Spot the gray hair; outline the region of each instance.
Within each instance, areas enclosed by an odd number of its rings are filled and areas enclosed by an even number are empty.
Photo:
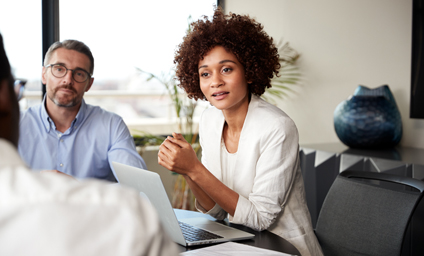
[[[52,44],[49,48],[45,56],[44,62],[44,66],[48,65],[52,54],[56,50],[60,48],[64,48],[68,50],[74,50],[85,55],[89,58],[91,63],[89,72],[92,75],[94,71],[94,58],[89,47],[85,44],[84,43],[77,40],[65,40],[61,42],[59,42],[59,41]]]

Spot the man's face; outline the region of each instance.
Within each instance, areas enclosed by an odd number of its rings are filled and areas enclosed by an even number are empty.
[[[14,92],[12,84],[6,79],[1,81],[0,82],[0,137],[9,141],[17,147],[18,143],[19,133],[19,106],[15,92]]]
[[[68,70],[67,74],[63,77],[59,78],[54,76],[51,71],[51,67],[45,68],[44,66],[42,74],[42,82],[46,84],[47,94],[47,100],[52,102],[60,107],[70,108],[75,106],[80,107],[84,93],[90,89],[94,79],[90,78],[86,81],[81,83],[74,80],[72,76],[72,71]],[[90,59],[85,55],[76,51],[63,48],[59,48],[53,52],[49,61],[48,64],[61,64],[68,69],[82,69],[86,71],[90,70]]]

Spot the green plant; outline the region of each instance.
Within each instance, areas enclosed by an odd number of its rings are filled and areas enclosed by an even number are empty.
[[[156,146],[161,144],[166,138],[163,136],[154,135],[143,131],[136,130],[132,130],[131,133],[134,139],[135,145],[138,146],[144,147],[149,146]]]
[[[279,59],[281,67],[279,70],[279,75],[273,78],[271,82],[272,87],[266,90],[264,95],[261,96],[267,101],[275,104],[277,99],[283,99],[288,96],[288,92],[295,92],[290,88],[300,83],[301,74],[296,64],[297,61],[300,56],[300,54],[290,46],[287,41],[284,45],[281,40],[277,45],[280,55]]]
[[[193,119],[194,111],[197,105],[195,101],[187,97],[186,93],[181,90],[178,86],[177,82],[175,78],[175,73],[172,69],[168,74],[163,74],[160,76],[145,71],[138,68],[137,69],[140,73],[148,75],[147,81],[155,79],[162,84],[166,88],[168,96],[169,96],[173,104],[175,114],[177,118],[178,130],[190,144],[196,144],[197,133],[193,127]]]
[[[195,109],[197,105],[195,101],[187,97],[186,93],[179,88],[175,76],[175,72],[173,69],[166,74],[163,73],[159,76],[156,75],[137,68],[140,73],[148,76],[146,80],[148,81],[155,79],[165,87],[168,95],[173,103],[174,112],[177,118],[178,130],[191,145],[198,155],[201,146],[197,143],[197,129],[193,129],[193,117]],[[172,206],[175,208],[191,210],[195,210],[194,203],[194,196],[182,175],[177,175],[177,173],[172,173],[175,174],[175,179],[172,200]],[[189,30],[191,29],[189,25]]]
[[[197,131],[193,127],[193,117],[195,109],[197,105],[195,100],[189,99],[186,94],[183,90],[179,88],[175,75],[175,71],[171,70],[167,73],[163,73],[159,76],[149,72],[147,72],[139,68],[135,68],[142,74],[146,74],[148,76],[146,80],[147,81],[154,79],[161,83],[166,88],[168,96],[169,96],[173,104],[175,114],[177,118],[178,130],[184,137],[187,141],[193,145],[196,152],[199,150],[199,146],[196,144],[197,138]],[[187,20],[188,24],[187,28],[186,33],[191,33],[191,28],[192,18],[190,15]]]

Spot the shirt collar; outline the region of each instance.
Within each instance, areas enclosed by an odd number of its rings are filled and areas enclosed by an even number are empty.
[[[45,94],[41,107],[41,113],[40,113],[42,121],[45,127],[47,133],[48,131],[49,133],[52,127],[56,129],[55,125],[52,119],[50,118],[46,109],[46,98],[47,96]],[[80,126],[80,125],[84,119],[86,112],[87,106],[83,98],[82,101],[81,106],[74,120],[71,125],[71,131],[75,129]]]

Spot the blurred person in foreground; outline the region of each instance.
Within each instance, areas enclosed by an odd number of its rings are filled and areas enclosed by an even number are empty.
[[[42,81],[46,86],[46,95],[41,104],[36,105],[21,113],[20,124],[20,139],[18,147],[19,152],[24,161],[34,170],[50,170],[67,174],[79,179],[86,178],[97,178],[112,181],[116,181],[112,165],[112,161],[146,169],[144,161],[135,149],[134,141],[126,125],[120,116],[105,110],[97,106],[86,104],[83,98],[85,92],[89,90],[93,83],[94,59],[89,47],[82,42],[75,40],[65,40],[51,45],[46,54],[42,71]]]
[[[64,255],[177,255],[177,247],[166,235],[152,206],[141,198],[137,191],[117,186],[109,186],[106,182],[95,180],[89,180],[80,182],[65,176],[49,173],[42,174],[37,172],[31,172],[19,156],[17,149],[18,139],[19,107],[13,86],[14,81],[10,70],[10,66],[3,47],[3,41],[0,34],[0,218],[0,255]]]

